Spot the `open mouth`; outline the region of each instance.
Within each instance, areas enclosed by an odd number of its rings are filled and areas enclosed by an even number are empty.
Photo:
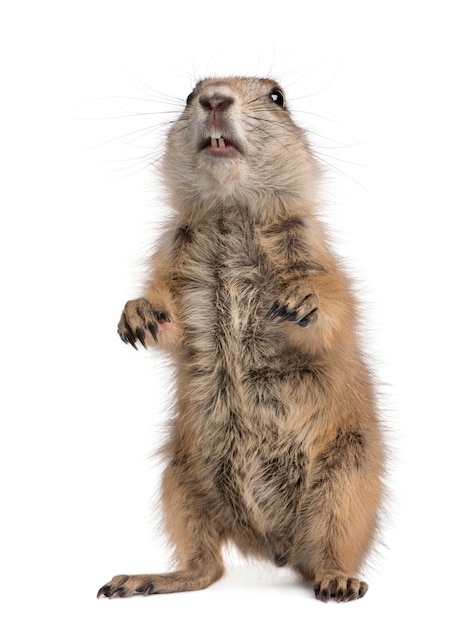
[[[230,140],[225,137],[219,135],[217,136],[209,136],[203,143],[201,147],[202,151],[204,151],[214,156],[233,156],[237,153],[241,153],[240,148]]]
[[[205,147],[210,147],[215,149],[219,148],[223,149],[227,147],[228,148],[233,145],[227,140],[226,140],[222,137],[217,138],[211,137],[206,141]]]

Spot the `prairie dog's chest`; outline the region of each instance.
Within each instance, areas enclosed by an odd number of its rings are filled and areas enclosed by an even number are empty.
[[[267,258],[263,251],[260,234],[254,226],[239,216],[233,217],[228,215],[220,217],[212,222],[207,221],[194,226],[184,225],[176,231],[174,246],[175,262],[180,283],[182,295],[188,292],[202,292],[211,296],[205,303],[222,305],[223,299],[233,301],[255,300],[262,296],[269,281],[270,270]]]
[[[192,347],[199,351],[219,349],[230,352],[237,346],[245,348],[263,345],[271,331],[266,320],[266,314],[273,300],[272,270],[263,248],[261,234],[257,228],[239,215],[222,215],[212,222],[207,221],[193,227],[183,226],[177,231],[175,239],[175,263],[177,275],[181,319]]]

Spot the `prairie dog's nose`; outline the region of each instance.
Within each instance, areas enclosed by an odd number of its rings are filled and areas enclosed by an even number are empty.
[[[201,97],[199,101],[202,108],[209,111],[211,110],[216,111],[222,111],[226,110],[233,104],[234,100],[232,97],[221,93],[215,93],[211,95],[205,95]]]

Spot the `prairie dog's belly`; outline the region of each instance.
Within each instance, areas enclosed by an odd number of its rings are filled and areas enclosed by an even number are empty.
[[[272,520],[292,515],[304,477],[304,461],[302,449],[294,433],[288,432],[287,419],[291,403],[290,382],[285,376],[284,343],[281,326],[267,319],[266,314],[275,298],[272,271],[251,231],[251,226],[239,223],[205,235],[202,230],[194,233],[181,261],[184,273],[181,307],[186,339],[185,346],[187,361],[184,365],[187,397],[196,417],[193,421],[194,440],[210,441],[210,446],[200,464],[200,471],[209,475],[213,486],[231,508],[235,509],[235,516],[246,521],[255,519],[259,533],[272,531]],[[282,493],[283,516],[278,510],[277,493]],[[203,454],[206,446],[197,447],[197,455]]]

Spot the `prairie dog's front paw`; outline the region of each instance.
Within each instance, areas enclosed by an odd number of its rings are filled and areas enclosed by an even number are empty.
[[[292,322],[303,328],[311,326],[317,319],[317,314],[319,303],[319,299],[315,291],[314,285],[309,280],[304,281],[299,281],[289,286],[279,298],[272,305],[267,314],[268,318],[278,322]]]
[[[168,314],[164,311],[156,310],[150,302],[144,298],[140,298],[126,303],[118,325],[118,332],[122,340],[137,349],[136,341],[139,341],[142,346],[146,348],[145,338],[147,333],[151,335],[156,343],[159,329],[167,329],[172,326],[172,322]]]

